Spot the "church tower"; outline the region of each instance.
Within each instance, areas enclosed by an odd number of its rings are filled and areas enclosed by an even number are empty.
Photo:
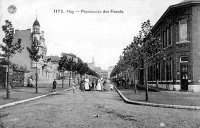
[[[94,56],[92,59],[92,63],[95,68],[95,65]]]
[[[37,40],[40,41],[40,25],[38,21],[37,22],[37,17],[35,21],[36,22],[34,22],[32,27],[33,27],[32,33],[33,35],[33,39],[36,37]]]

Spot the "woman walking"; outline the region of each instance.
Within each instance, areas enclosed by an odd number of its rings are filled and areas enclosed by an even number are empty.
[[[55,92],[56,87],[57,83],[55,79],[54,78],[53,85],[52,92]]]
[[[101,83],[100,85],[101,80],[99,78],[96,88],[97,91],[101,91]]]

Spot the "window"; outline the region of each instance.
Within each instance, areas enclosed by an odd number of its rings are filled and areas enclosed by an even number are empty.
[[[159,61],[159,65],[158,70],[159,71],[158,75],[158,79],[160,82],[161,78],[161,63]]]
[[[170,59],[170,80],[173,80],[173,61],[174,60]]]
[[[159,80],[159,63],[156,63],[156,81]]]
[[[169,45],[172,45],[173,32],[172,27],[170,24],[169,31]]]
[[[169,64],[167,60],[166,62],[166,79],[168,82],[169,78]]]
[[[172,80],[172,70],[173,72],[172,68],[173,64],[172,66],[172,59],[171,58],[167,61],[166,66],[166,76],[167,80]]]
[[[183,62],[188,62],[188,57],[186,56],[182,56],[181,58],[180,56],[180,60],[181,64]]]
[[[162,74],[161,72],[162,77],[162,81],[165,81],[166,76],[165,78],[166,72],[166,65],[165,61],[163,61],[162,66]]]
[[[163,48],[166,48],[167,46],[167,34],[166,29],[163,33]]]
[[[170,41],[169,36],[170,38],[169,34],[170,36],[169,32],[170,32],[168,28],[167,27],[166,39],[166,48],[169,44],[169,39]]]
[[[36,32],[39,32],[39,29],[36,28]]]
[[[165,48],[164,36],[164,32],[163,30],[162,37],[162,47]]]
[[[187,19],[183,19],[179,20],[179,41],[186,41],[187,39]]]

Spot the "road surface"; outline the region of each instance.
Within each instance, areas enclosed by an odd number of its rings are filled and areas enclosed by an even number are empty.
[[[0,128],[107,128],[139,128],[148,127],[152,128],[169,127],[169,128],[173,127],[186,128],[190,127],[199,128],[200,126],[200,111],[182,110],[178,109],[162,108],[134,105],[124,103],[117,93],[114,91],[105,92],[89,91],[83,92],[76,90],[75,94],[71,91],[62,92],[56,95],[49,96],[38,100],[28,102],[15,106],[3,109],[0,110]]]

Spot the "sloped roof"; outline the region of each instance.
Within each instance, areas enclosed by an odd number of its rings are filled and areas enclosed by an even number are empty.
[[[54,61],[59,61],[60,59],[60,57],[58,56],[46,56],[46,58],[50,58],[52,62],[53,61],[56,62]]]
[[[200,0],[184,0],[180,2],[180,3],[169,6],[168,8],[156,23],[153,27],[152,29],[153,31],[164,18],[165,16],[166,18],[166,16],[171,10],[175,8],[180,7],[191,4],[200,4]]]

